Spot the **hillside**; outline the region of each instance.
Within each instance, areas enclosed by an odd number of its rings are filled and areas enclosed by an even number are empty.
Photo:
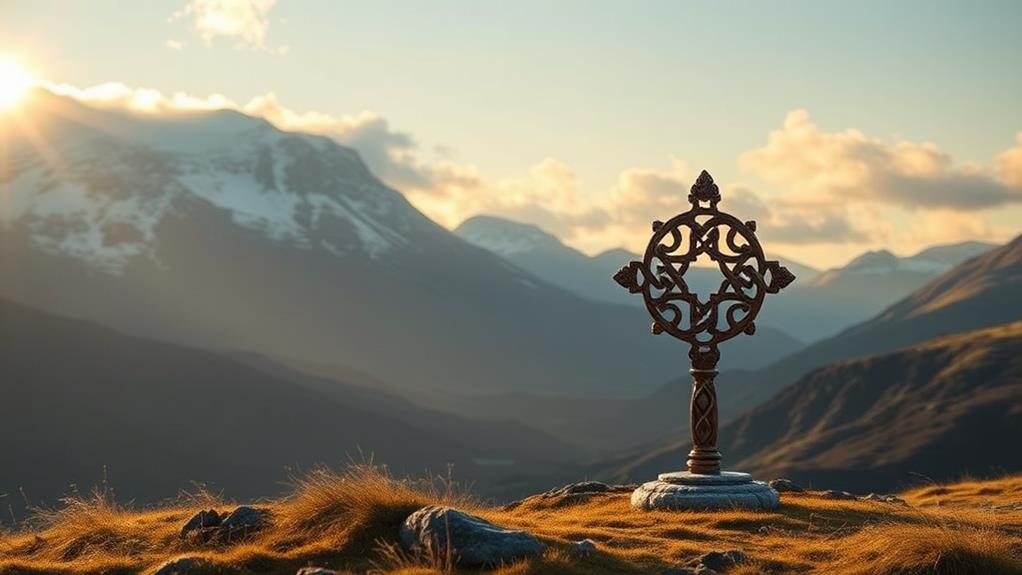
[[[766,477],[781,475],[817,485],[840,484],[855,490],[884,490],[911,483],[924,476],[941,482],[965,474],[987,475],[996,472],[1022,471],[1022,455],[1016,447],[1022,429],[1022,321],[1007,325],[939,338],[899,351],[840,362],[812,372],[767,402],[722,428],[718,443],[730,468],[751,471]],[[623,462],[617,473],[635,479],[654,476],[657,472],[679,466],[689,445],[685,441],[630,462]]]
[[[844,359],[886,352],[917,344],[942,335],[959,333],[1016,321],[1022,318],[1022,235],[1010,242],[954,267],[869,320],[848,329],[835,336],[815,343],[763,369],[748,372],[722,373],[719,379],[728,391],[721,396],[721,407],[730,415],[736,415],[765,401],[810,371]]]
[[[238,350],[314,364],[333,364],[363,371],[402,390],[470,392],[520,390],[625,396],[650,391],[669,377],[673,342],[647,337],[648,320],[627,307],[596,303],[574,295],[461,240],[417,211],[400,193],[382,184],[354,151],[324,137],[278,130],[264,120],[229,111],[153,115],[87,107],[71,99],[40,93],[30,98],[29,125],[0,123],[0,138],[10,155],[0,180],[7,203],[0,215],[0,296],[60,315],[92,320],[127,333],[214,350]],[[731,365],[763,365],[795,350],[800,343],[776,332],[767,345],[736,342]]]
[[[900,494],[906,504],[865,500],[835,500],[820,492],[785,493],[776,512],[638,512],[630,507],[627,493],[596,494],[584,497],[537,496],[509,509],[490,508],[465,496],[406,481],[397,481],[369,471],[344,476],[316,473],[299,483],[290,496],[258,504],[270,515],[267,524],[255,532],[223,543],[179,536],[182,525],[199,510],[231,511],[232,504],[209,496],[142,510],[119,506],[102,497],[67,502],[64,508],[43,514],[29,526],[0,536],[0,573],[22,574],[151,573],[169,558],[188,558],[194,566],[176,572],[180,575],[259,573],[289,575],[308,565],[354,573],[421,575],[448,573],[638,575],[713,573],[688,568],[696,562],[710,562],[710,552],[726,552],[745,560],[722,571],[734,575],[755,575],[797,573],[837,575],[974,574],[1022,574],[1022,512],[1017,503],[1022,495],[1022,480],[1017,477],[920,488]],[[502,526],[530,531],[547,547],[541,556],[493,569],[454,569],[442,550],[436,554],[404,552],[397,536],[403,519],[423,505],[449,503]],[[588,538],[594,546],[584,553],[575,542]]]
[[[337,465],[369,455],[401,472],[420,473],[455,465],[460,477],[495,484],[495,479],[531,469],[552,469],[571,452],[557,440],[515,424],[480,422],[419,408],[399,398],[381,392],[332,381],[327,391],[264,361],[259,369],[204,351],[127,336],[87,322],[64,319],[0,300],[0,363],[3,367],[0,406],[0,488],[3,508],[20,509],[26,503],[19,490],[34,504],[50,503],[76,485],[83,491],[107,479],[121,497],[147,503],[173,496],[196,481],[246,497],[278,494],[289,470],[323,463]]]

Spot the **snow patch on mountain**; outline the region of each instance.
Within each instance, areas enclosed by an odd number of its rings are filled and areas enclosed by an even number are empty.
[[[84,260],[99,268],[117,274],[135,257],[154,257],[158,247],[157,225],[186,200],[196,200],[228,213],[235,225],[257,231],[272,241],[286,242],[307,249],[322,249],[340,257],[356,254],[376,259],[393,248],[418,249],[407,238],[424,229],[435,227],[398,193],[385,186],[369,172],[356,153],[324,137],[281,132],[264,121],[233,112],[147,117],[121,111],[88,109],[74,103],[54,101],[70,110],[47,119],[57,137],[49,137],[48,147],[41,147],[34,139],[5,128],[10,161],[0,181],[0,223],[6,228],[22,226],[33,244],[44,250]]]
[[[561,247],[560,240],[536,226],[490,216],[474,216],[464,222],[455,230],[455,234],[471,244],[502,256],[507,257],[530,252],[545,247]]]

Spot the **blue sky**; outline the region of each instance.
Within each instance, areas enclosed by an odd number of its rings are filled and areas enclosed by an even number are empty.
[[[271,92],[278,124],[330,133],[365,152],[374,168],[429,214],[449,226],[474,213],[496,213],[537,223],[590,253],[619,244],[638,247],[648,230],[641,221],[682,206],[678,199],[699,169],[708,168],[741,206],[767,222],[762,235],[786,253],[822,265],[838,264],[866,248],[889,247],[905,254],[930,243],[976,238],[1002,241],[1022,231],[1022,161],[1013,154],[1022,125],[1022,2],[793,2],[354,2],[306,0],[174,0],[145,2],[0,0],[0,53],[12,54],[40,78],[83,89],[107,82],[199,97],[218,94],[242,107]],[[976,200],[931,201],[949,193],[942,184]],[[243,19],[216,26],[217,10]],[[802,157],[819,151],[831,162],[821,166]],[[770,147],[772,131],[783,131]]]

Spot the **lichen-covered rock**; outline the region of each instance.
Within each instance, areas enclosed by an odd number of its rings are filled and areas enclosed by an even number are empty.
[[[212,509],[200,511],[197,513],[185,523],[180,532],[180,537],[184,538],[195,532],[208,532],[209,528],[214,528],[220,525],[221,521],[221,517],[217,511]]]
[[[524,531],[507,529],[493,524],[483,519],[449,507],[439,506],[428,506],[417,511],[405,519],[400,531],[401,542],[405,549],[413,552],[431,549],[436,553],[444,554],[449,548],[454,560],[459,564],[469,566],[496,565],[542,554],[544,545],[532,535]]]
[[[801,493],[805,491],[802,487],[790,480],[785,478],[778,478],[769,482],[769,486],[778,492],[782,492]]]
[[[203,558],[183,556],[169,560],[158,566],[152,573],[152,575],[190,575],[197,572],[201,568],[208,566],[209,562]]]

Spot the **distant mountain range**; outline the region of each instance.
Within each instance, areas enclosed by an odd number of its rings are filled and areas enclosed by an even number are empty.
[[[641,299],[623,289],[615,282],[608,283],[606,279],[631,260],[642,259],[640,255],[619,248],[606,251],[591,257],[566,245],[559,239],[536,226],[493,216],[473,216],[454,229],[455,234],[472,244],[495,253],[535,275],[582,296],[598,301],[635,305],[641,305]],[[691,267],[686,277],[692,289],[699,293],[708,293],[719,288],[721,277],[717,270],[703,267]],[[811,267],[782,258],[785,264],[803,283],[820,273]]]
[[[429,220],[370,173],[355,152],[323,137],[283,132],[262,120],[227,111],[153,116],[89,108],[75,101],[40,92],[24,113],[32,126],[6,122],[0,129],[8,159],[0,184],[6,203],[0,215],[0,295],[59,315],[93,320],[129,333],[215,350],[249,351],[311,364],[339,365],[367,372],[400,390],[476,392],[518,390],[604,395],[642,395],[670,377],[677,348],[665,338],[648,338],[648,320],[632,309],[583,299],[462,240]],[[766,331],[760,341],[735,342],[728,364],[749,367],[764,365],[797,349],[801,343],[782,333]]]
[[[760,315],[760,323],[776,327],[800,340],[810,342],[835,334],[842,329],[867,319],[956,265],[992,249],[996,245],[980,242],[966,242],[928,248],[912,256],[898,257],[888,251],[867,252],[843,267],[821,272],[809,266],[783,258],[779,258],[796,276],[796,282],[778,296],[771,298]],[[641,299],[604,280],[628,262],[642,257],[622,249],[614,249],[591,257],[565,245],[556,237],[531,224],[524,224],[493,216],[476,216],[465,221],[454,232],[467,241],[501,256],[523,269],[577,294],[594,300],[641,306]],[[715,269],[694,267],[689,270],[690,284],[697,293],[716,291],[721,276]]]
[[[559,440],[513,423],[481,422],[419,408],[396,396],[335,380],[321,381],[258,357],[228,358],[203,351],[124,335],[89,322],[61,318],[0,299],[0,364],[3,370],[0,406],[0,494],[9,494],[3,504],[21,505],[23,498],[9,498],[21,488],[35,505],[69,493],[73,484],[85,492],[107,478],[121,499],[148,502],[173,497],[197,481],[237,498],[277,494],[291,469],[321,464],[341,465],[365,456],[387,465],[397,474],[440,472],[453,463],[461,480],[480,482],[482,488],[493,488],[499,479],[527,470],[555,469],[572,454]]]
[[[948,478],[967,471],[988,472],[991,468],[1022,469],[1022,459],[1006,455],[1020,431],[1013,421],[1022,408],[1019,394],[1022,342],[1022,324],[996,327],[1022,320],[1022,235],[1011,242],[953,268],[876,317],[834,337],[812,345],[768,367],[751,372],[723,372],[718,379],[719,400],[726,419],[740,416],[721,430],[721,445],[730,466],[744,466],[771,474],[791,474],[811,480],[841,476],[843,483],[873,488],[905,480],[909,471]],[[659,467],[681,467],[687,447],[683,427],[678,428],[679,437],[635,449],[597,466],[615,477],[651,474]],[[674,401],[680,401],[689,383],[680,379],[673,388]],[[670,387],[646,403],[663,404]]]

